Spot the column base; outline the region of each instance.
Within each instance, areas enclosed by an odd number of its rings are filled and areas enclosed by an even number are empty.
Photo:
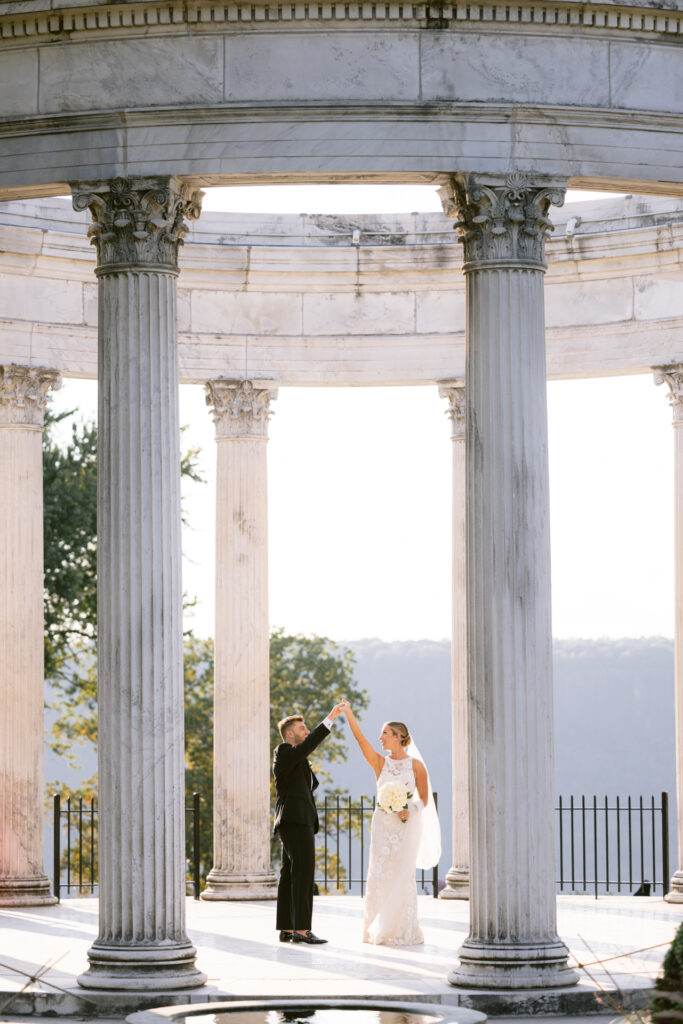
[[[470,881],[468,868],[461,868],[451,867],[445,876],[446,887],[439,892],[439,899],[456,899],[469,900],[470,896]]]
[[[252,900],[262,900],[275,899],[277,894],[277,881],[275,873],[271,871],[247,873],[241,874],[230,871],[213,868],[207,878],[207,888],[201,893],[200,898],[207,901]]]
[[[57,897],[52,894],[50,881],[46,875],[37,875],[29,877],[0,877],[0,907],[17,906],[38,906],[53,905],[58,902]]]
[[[200,987],[206,983],[207,977],[194,966],[196,951],[189,941],[181,944],[159,942],[154,945],[111,945],[96,941],[88,952],[89,969],[77,978],[78,984],[85,989],[140,991],[173,990]]]
[[[683,903],[683,869],[678,869],[671,878],[671,889],[664,897],[665,901],[671,903]]]
[[[536,943],[532,942],[485,942],[468,938],[459,951],[460,966],[448,975],[448,983],[458,987],[492,989],[525,989],[573,986],[579,979],[578,972],[567,966],[568,949],[559,939]]]

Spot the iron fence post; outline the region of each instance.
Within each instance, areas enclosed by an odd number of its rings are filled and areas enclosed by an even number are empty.
[[[196,792],[193,795],[193,877],[194,897],[195,901],[200,899],[200,794]]]
[[[61,836],[60,831],[61,805],[60,794],[55,794],[53,798],[53,893],[59,903],[60,897]]]
[[[438,898],[438,862],[433,867],[432,874],[433,894],[433,898]],[[438,793],[433,791],[434,806],[438,817]]]
[[[662,792],[661,796],[662,800],[661,811],[662,847],[662,857],[663,879],[662,883],[663,895],[667,893],[667,888],[670,883],[669,848],[669,823],[668,792]]]

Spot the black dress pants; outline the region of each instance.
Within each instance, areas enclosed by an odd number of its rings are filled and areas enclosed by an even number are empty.
[[[276,923],[277,930],[307,930],[311,929],[315,863],[314,836],[313,828],[305,825],[288,823],[281,823],[277,829],[282,845],[282,863],[278,885]]]

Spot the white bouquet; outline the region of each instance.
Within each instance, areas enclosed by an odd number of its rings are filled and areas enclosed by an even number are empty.
[[[377,798],[377,804],[380,809],[386,813],[396,813],[401,810],[407,809],[408,805],[408,801],[412,795],[408,790],[405,784],[400,782],[386,782],[379,788]]]

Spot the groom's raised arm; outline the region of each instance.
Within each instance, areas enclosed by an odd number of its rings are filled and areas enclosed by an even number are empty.
[[[310,732],[308,736],[300,743],[294,746],[289,744],[283,743],[276,749],[275,756],[274,770],[286,772],[292,769],[304,759],[328,736],[331,731],[333,721],[342,711],[337,705],[324,720]]]

